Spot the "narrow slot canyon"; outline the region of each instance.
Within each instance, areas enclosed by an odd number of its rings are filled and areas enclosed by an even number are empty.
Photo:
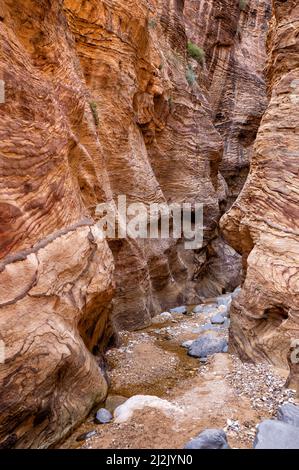
[[[0,0],[0,449],[299,449],[299,152],[299,3],[293,0]]]

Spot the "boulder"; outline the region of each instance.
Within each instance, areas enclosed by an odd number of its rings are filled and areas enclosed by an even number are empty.
[[[223,314],[218,314],[214,316],[211,319],[211,323],[214,324],[218,324],[216,325],[223,324],[224,324],[225,320],[225,318],[221,315]]]
[[[291,403],[286,403],[284,404],[278,408],[277,417],[278,420],[288,424],[290,424],[294,426],[299,427],[299,406],[297,406]]]
[[[171,321],[173,318],[171,314],[172,313],[166,312],[162,312],[162,313],[152,318],[152,324],[156,324],[163,323],[169,321]]]
[[[170,309],[170,312],[173,313],[182,314],[186,314],[187,312],[187,307],[185,306],[182,306],[178,307]]]
[[[299,449],[299,436],[298,427],[293,426],[282,421],[274,420],[265,420],[258,426],[258,430],[255,438],[254,445],[254,449]]]
[[[196,437],[188,442],[185,446],[185,449],[228,449],[230,448],[228,444],[227,439],[226,433],[222,430],[218,429],[207,429],[201,433]]]
[[[228,342],[223,338],[218,338],[213,335],[208,333],[200,337],[192,343],[188,350],[188,355],[195,357],[201,358],[203,357],[207,357],[216,353],[228,352],[227,351]]]

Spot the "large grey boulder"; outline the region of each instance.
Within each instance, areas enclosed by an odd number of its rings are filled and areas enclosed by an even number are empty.
[[[228,352],[227,351],[228,342],[223,338],[218,338],[213,335],[208,333],[200,337],[192,343],[188,350],[188,355],[199,358],[203,357],[207,357],[216,353]]]
[[[294,426],[299,427],[299,406],[297,406],[291,403],[286,403],[284,404],[278,408],[277,417],[278,420]]]
[[[299,449],[299,435],[298,428],[284,422],[275,420],[265,420],[258,426],[258,430],[255,438],[254,445],[254,449]]]
[[[227,436],[223,430],[215,429],[207,429],[201,433],[196,437],[190,441],[185,445],[185,449],[228,449],[230,448],[227,442]]]

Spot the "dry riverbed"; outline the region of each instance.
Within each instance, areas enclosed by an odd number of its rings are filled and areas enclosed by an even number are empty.
[[[217,311],[216,309],[207,314],[200,313],[190,315],[172,314],[172,319],[154,324],[143,331],[135,332],[120,332],[121,346],[107,351],[108,371],[111,384],[106,406],[111,412],[128,398],[138,395],[152,395],[168,401],[169,409],[147,406],[135,411],[126,422],[112,422],[104,425],[94,424],[94,414],[74,432],[61,447],[65,448],[132,449],[130,448],[160,449],[183,448],[188,441],[207,428],[215,428],[224,429],[227,433],[229,445],[234,448],[252,448],[257,424],[270,417],[275,416],[277,408],[281,403],[294,400],[294,392],[284,388],[287,373],[267,365],[242,364],[239,358],[229,353],[219,353],[209,357],[206,363],[200,363],[199,359],[187,356],[187,349],[181,346],[183,342],[195,339],[208,331],[202,331],[201,327],[208,324]],[[228,329],[224,327],[214,327],[210,332],[218,337],[227,338]],[[81,435],[91,431],[97,431],[93,436],[82,442],[75,440]]]

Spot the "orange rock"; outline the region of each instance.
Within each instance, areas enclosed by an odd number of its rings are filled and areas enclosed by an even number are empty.
[[[5,83],[5,103],[0,104],[0,269],[1,282],[0,309],[0,339],[5,342],[6,360],[0,367],[0,379],[4,385],[0,391],[0,447],[48,447],[61,439],[86,416],[94,404],[103,400],[107,391],[102,355],[116,328],[138,328],[147,325],[153,315],[175,305],[198,303],[200,296],[217,294],[240,284],[240,256],[226,245],[218,232],[218,222],[227,205],[234,200],[246,177],[251,147],[266,101],[260,73],[264,62],[263,44],[269,2],[252,1],[248,11],[240,12],[235,1],[155,0],[60,0],[56,1],[2,0],[0,10],[0,77]],[[159,203],[205,203],[205,229],[203,250],[185,251],[184,240],[102,240],[95,228],[97,203],[116,200],[118,195],[127,195],[128,202]],[[205,49],[206,60],[200,64],[187,56],[187,37]]]
[[[297,130],[299,119],[299,109],[297,100],[299,96],[299,44],[297,23],[299,7],[295,2],[284,2],[274,1],[274,10],[268,42],[268,54],[267,77],[270,102],[261,124],[255,145],[250,174],[242,193],[231,209],[223,218],[221,223],[223,232],[234,248],[242,254],[246,275],[242,291],[233,303],[231,314],[232,326],[231,335],[236,348],[242,355],[253,360],[267,360],[278,366],[287,367],[287,359],[291,339],[299,339],[299,299],[298,295],[299,281],[299,249],[298,226],[299,215],[298,182],[298,154],[299,139]]]

